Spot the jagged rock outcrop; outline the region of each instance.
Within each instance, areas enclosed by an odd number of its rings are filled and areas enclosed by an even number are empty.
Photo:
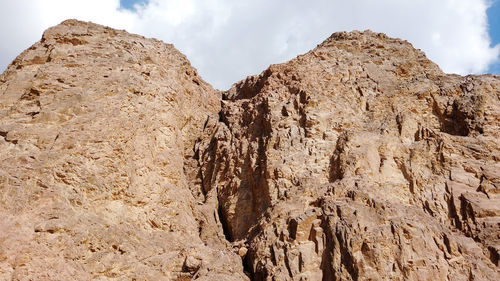
[[[201,162],[205,193],[217,188],[222,216],[230,239],[246,241],[249,248],[245,262],[254,280],[498,280],[500,276],[498,264],[500,238],[500,77],[488,75],[463,77],[445,74],[420,51],[414,49],[409,43],[371,32],[336,33],[312,51],[283,64],[271,66],[261,74],[237,83],[225,94],[219,120],[211,119],[202,142],[198,147]]]
[[[46,31],[41,41],[20,55],[0,77],[0,280],[404,280],[499,280],[500,276],[500,76],[448,76],[409,43],[371,32],[335,33],[315,49],[284,64],[271,66],[261,74],[235,84],[229,91],[220,94],[200,78],[184,56],[170,45],[94,24],[70,20]]]

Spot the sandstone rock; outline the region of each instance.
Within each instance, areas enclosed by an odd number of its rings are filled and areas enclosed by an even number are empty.
[[[43,39],[21,54],[0,77],[0,276],[2,280],[409,280],[500,280],[500,76],[469,76],[447,75],[407,42],[371,32],[336,33],[312,51],[235,84],[222,94],[201,79],[185,57],[169,44],[90,23],[69,20],[44,32]]]
[[[242,257],[246,256],[246,255],[248,251],[249,250],[245,247],[241,247],[240,249],[239,247],[238,253],[240,257]]]
[[[202,196],[200,186],[196,181],[197,161],[193,159],[193,146],[203,129],[207,116],[218,116],[220,95],[199,77],[186,58],[169,44],[93,24],[69,20],[46,31],[40,41],[18,57],[1,77],[0,96],[0,280],[172,280],[192,277],[195,272],[198,279],[245,280],[239,256],[232,252],[229,244],[215,234],[209,240],[200,236],[200,230],[223,234],[215,220],[207,220],[201,212],[217,216],[217,205],[198,208]],[[196,256],[202,257],[203,264],[197,264]]]
[[[463,77],[445,74],[420,51],[416,50],[407,42],[367,31],[334,34],[315,49],[286,63],[271,66],[261,74],[237,83],[224,94],[219,122],[209,122],[206,131],[213,137],[203,138],[199,147],[205,191],[217,186],[224,224],[231,239],[248,241],[249,247],[246,264],[255,280],[494,280],[500,279],[497,248],[500,242],[500,219],[498,189],[500,149],[500,77],[491,75]]]

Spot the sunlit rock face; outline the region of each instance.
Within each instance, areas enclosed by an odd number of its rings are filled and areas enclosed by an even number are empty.
[[[416,50],[407,42],[367,31],[334,34],[315,49],[286,63],[271,66],[261,74],[237,83],[224,95],[219,120],[210,119],[206,131],[211,137],[204,137],[199,148],[205,193],[217,188],[222,219],[230,239],[248,243],[246,266],[255,280],[471,280],[495,280],[499,279],[500,212],[500,76],[462,76],[445,74],[420,51]]]
[[[246,280],[240,258],[225,240],[217,220],[217,205],[202,204],[200,185],[196,183],[197,165],[193,151],[194,143],[202,133],[204,123],[208,116],[217,116],[220,109],[219,94],[199,77],[187,59],[170,44],[93,24],[69,20],[46,31],[41,40],[19,56],[1,77],[0,92],[0,280],[162,280],[189,279],[194,276],[206,280]],[[203,231],[213,235],[202,236]]]
[[[226,92],[218,92],[200,78],[187,59],[170,44],[90,23],[70,20],[47,30],[40,41],[21,54],[0,77],[0,280],[500,280],[500,76],[462,76],[444,74],[438,67],[407,42],[368,31],[334,34],[312,51],[239,82]]]

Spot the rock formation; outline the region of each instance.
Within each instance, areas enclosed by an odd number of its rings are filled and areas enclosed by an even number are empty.
[[[261,74],[236,83],[229,91],[221,93],[202,80],[183,55],[171,45],[93,24],[69,20],[44,32],[42,40],[21,54],[0,78],[0,279],[13,280],[418,280],[500,280],[500,75],[462,76],[445,74],[410,43],[371,32],[335,33],[315,49],[288,62],[271,66]]]
[[[193,159],[193,145],[202,132],[207,116],[217,116],[220,106],[219,98],[214,89],[200,78],[184,56],[171,45],[97,25],[69,20],[46,31],[41,41],[20,55],[0,78],[0,218],[0,280],[189,280],[193,275],[202,280],[245,280],[241,260],[225,240],[218,219],[216,205],[202,204],[196,188],[197,161]],[[200,235],[200,228],[211,235]]]

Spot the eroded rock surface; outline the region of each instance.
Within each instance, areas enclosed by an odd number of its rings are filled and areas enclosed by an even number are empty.
[[[198,147],[201,161],[205,192],[217,187],[224,222],[230,239],[246,241],[249,248],[245,262],[254,280],[498,280],[500,276],[498,262],[500,239],[500,76],[462,76],[445,74],[420,51],[414,49],[409,43],[370,32],[334,33],[315,49],[284,64],[273,65],[261,74],[237,83],[224,95],[219,122],[213,119],[205,132],[210,135]]]
[[[41,41],[20,55],[0,78],[0,276],[0,280],[187,280],[196,277],[201,280],[245,280],[240,258],[225,240],[217,220],[217,205],[201,205],[199,184],[196,183],[197,161],[193,159],[193,146],[203,129],[207,116],[217,116],[220,107],[219,94],[199,77],[186,58],[171,45],[93,24],[70,20],[46,31]],[[213,233],[206,238],[200,232]]]
[[[184,56],[168,44],[89,23],[70,20],[46,31],[41,41],[20,55],[0,77],[0,280],[450,280],[500,280],[500,76],[462,76],[445,74],[409,43],[371,32],[335,33],[315,49],[284,64],[270,66],[265,72],[235,84],[229,91],[220,94],[200,78]]]

